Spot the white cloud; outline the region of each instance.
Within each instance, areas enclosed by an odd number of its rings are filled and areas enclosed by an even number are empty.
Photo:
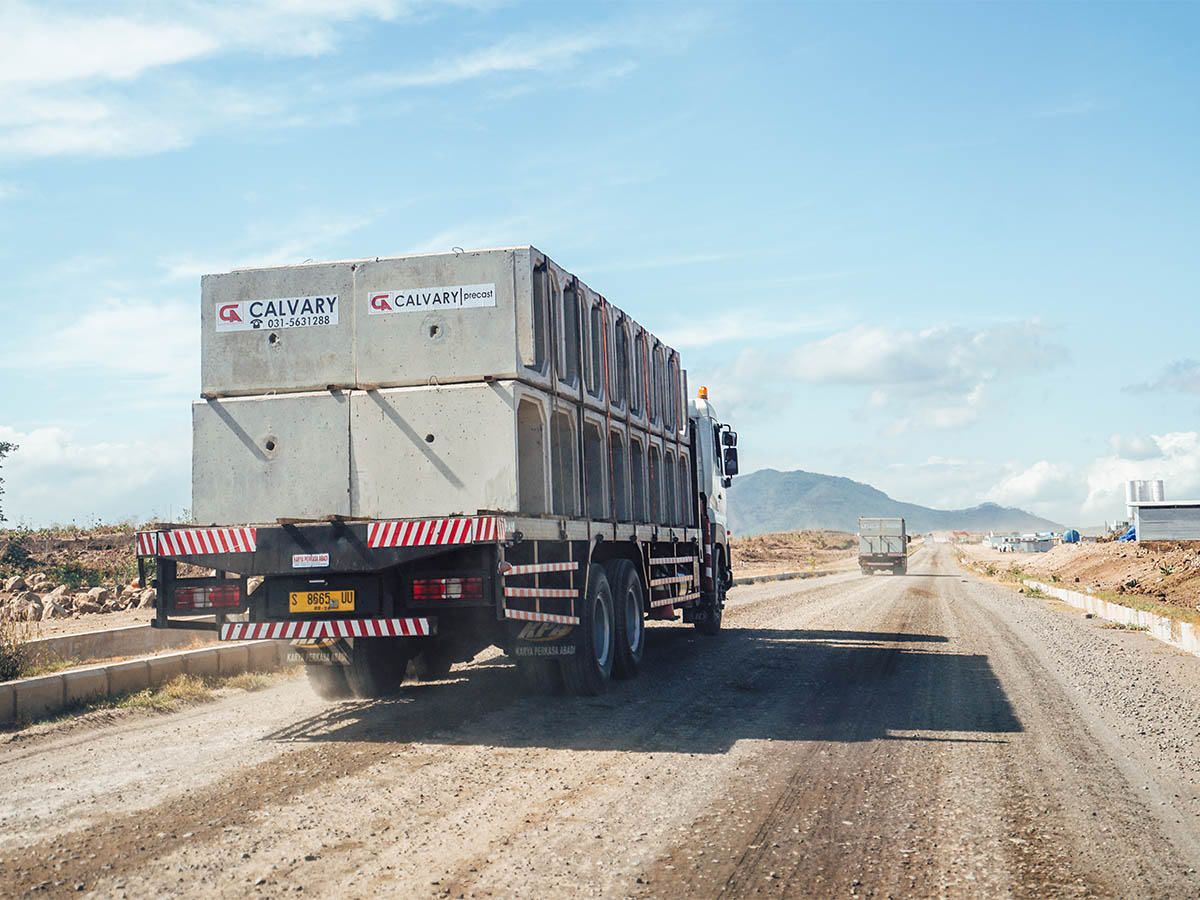
[[[1048,509],[1059,509],[1066,505],[1078,503],[1086,487],[1086,478],[1073,464],[1042,460],[1022,469],[1010,472],[998,481],[984,496],[988,500],[1006,505],[1016,506],[1036,512]]]
[[[13,370],[47,369],[91,375],[113,376],[128,381],[121,389],[136,387],[134,404],[170,398],[171,403],[198,391],[199,353],[199,307],[193,302],[112,299],[93,303],[64,326],[54,317],[30,325],[22,346],[7,354],[0,365]]]
[[[1150,436],[1159,451],[1140,460],[1117,454],[1096,459],[1089,466],[1087,472],[1087,495],[1083,502],[1084,512],[1106,513],[1111,519],[1124,514],[1124,485],[1127,480],[1164,479],[1167,499],[1200,499],[1200,433],[1189,431]]]
[[[588,71],[579,86],[593,86],[626,75],[637,66],[633,60],[611,60],[611,50],[635,48],[659,54],[670,52],[687,43],[693,35],[710,25],[709,17],[702,12],[684,16],[628,21],[613,25],[593,27],[582,33],[530,33],[510,35],[490,45],[390,72],[378,72],[365,77],[362,84],[377,89],[423,87],[439,87],[498,76],[567,71],[576,68],[584,58],[604,53],[610,56]]]
[[[374,219],[373,215],[340,216],[327,214],[309,214],[292,220],[286,224],[258,223],[248,228],[235,246],[201,257],[186,255],[167,256],[157,261],[167,281],[196,280],[202,275],[229,271],[236,268],[297,264],[309,259],[328,259],[332,248],[343,238],[369,225]]]
[[[588,53],[613,46],[615,42],[613,36],[597,34],[545,36],[535,39],[527,35],[509,37],[489,47],[442,59],[405,72],[381,73],[371,76],[366,83],[378,88],[442,86],[498,74],[543,71],[569,66],[579,57]]]
[[[1080,461],[1039,460],[1029,464],[1010,463],[1001,467],[979,463],[968,464],[958,472],[947,472],[945,476],[951,480],[960,479],[984,498],[1001,504],[1018,506],[1061,522],[1089,526],[1125,517],[1125,481],[1135,479],[1164,479],[1167,499],[1200,499],[1200,433],[1191,431],[1127,439],[1116,436],[1110,442],[1114,453]]]
[[[465,222],[442,230],[401,252],[416,253],[446,252],[456,247],[470,249],[520,245],[525,239],[533,220],[528,216],[518,216],[510,218],[488,221]],[[546,226],[544,221],[541,226],[544,234]]]
[[[973,331],[962,327],[937,326],[919,331],[906,331],[861,325],[796,348],[790,361],[790,372],[800,382],[878,385],[925,385],[946,387],[969,381],[990,381],[999,375],[1043,370],[1064,352],[1047,340],[1047,327],[1038,319],[1021,322],[1006,323]]]
[[[1200,393],[1200,362],[1190,359],[1184,359],[1170,363],[1154,381],[1131,385],[1128,390],[1139,393],[1158,391],[1170,391],[1184,393]]]
[[[389,21],[424,4],[403,4],[389,0],[347,0],[343,3],[259,0],[236,4],[194,2],[163,7],[134,2],[107,4],[103,14],[80,13],[73,7],[12,2],[0,8],[0,154],[15,158],[60,155],[140,155],[189,146],[202,132],[254,119],[260,127],[267,116],[284,125],[305,119],[296,113],[311,92],[305,85],[276,85],[272,91],[251,94],[210,79],[203,84],[179,71],[183,65],[241,53],[280,57],[313,56],[334,50],[345,27],[356,20]]]
[[[785,355],[760,351],[738,368],[742,377],[750,379],[758,390],[765,383],[861,387],[867,389],[861,415],[886,417],[883,433],[893,436],[915,431],[962,429],[980,420],[998,402],[994,386],[1002,379],[1010,381],[1042,372],[1065,357],[1065,351],[1049,339],[1050,328],[1037,320],[1005,323],[979,329],[939,326],[916,331],[860,325],[800,344]],[[799,318],[785,322],[759,321],[752,327],[736,320],[716,324],[728,327],[731,336],[743,341],[753,336],[767,338],[810,330],[816,321]],[[713,341],[725,335],[718,329]],[[693,345],[703,346],[693,336]]]
[[[676,349],[692,349],[712,346],[735,341],[741,343],[773,340],[817,331],[830,325],[827,317],[801,316],[790,318],[757,316],[751,319],[744,315],[732,314],[722,314],[716,316],[668,325],[660,330],[659,336],[670,346]],[[765,328],[763,322],[764,317],[768,320]]]
[[[190,443],[186,434],[165,436],[156,440],[142,439],[118,442],[89,441],[62,427],[45,427],[22,432],[7,426],[0,426],[0,441],[16,442],[19,449],[4,461],[2,473],[5,479],[4,514],[11,524],[36,526],[54,523],[89,524],[97,519],[113,522],[131,518],[142,521],[154,516],[166,518],[169,513],[177,514],[190,503],[188,482]]]
[[[1157,441],[1150,435],[1129,435],[1113,434],[1108,438],[1108,443],[1117,457],[1132,460],[1145,460],[1157,458],[1162,455],[1162,450]]]
[[[150,21],[110,14],[86,15],[22,3],[8,3],[0,17],[0,89],[55,84],[85,79],[129,80],[149,69],[196,58],[214,50],[220,44],[217,36],[187,24]]]

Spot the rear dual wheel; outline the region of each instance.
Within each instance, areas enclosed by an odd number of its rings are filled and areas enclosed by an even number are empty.
[[[307,663],[306,670],[309,681],[315,692],[323,699],[338,700],[350,698],[373,699],[388,696],[396,692],[402,684],[411,653],[407,640],[403,638],[354,638],[352,646],[348,648],[349,663]]]
[[[579,621],[574,654],[562,658],[561,665],[562,680],[567,693],[576,696],[596,696],[605,692],[612,675],[616,653],[616,624],[613,592],[603,566],[593,564],[588,569],[587,588],[579,613]]]
[[[604,567],[614,599],[615,636],[615,650],[613,677],[621,679],[630,678],[636,675],[644,653],[645,639],[645,618],[644,595],[641,579],[635,565],[627,559],[617,559],[607,562]]]

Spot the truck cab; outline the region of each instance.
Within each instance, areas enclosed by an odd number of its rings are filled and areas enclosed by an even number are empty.
[[[727,546],[727,491],[732,479],[738,473],[737,433],[717,420],[715,411],[708,398],[707,388],[701,387],[696,398],[689,401],[689,417],[695,430],[697,484],[701,495],[701,502],[711,529],[710,540],[719,547]]]

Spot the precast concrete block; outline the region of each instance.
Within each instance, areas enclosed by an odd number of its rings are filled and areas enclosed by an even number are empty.
[[[224,396],[320,390],[332,387],[351,388],[354,384],[354,329],[355,325],[354,282],[358,264],[353,262],[324,263],[251,269],[204,276],[201,281],[201,389],[203,396]]]
[[[223,676],[236,674],[247,671],[249,663],[249,646],[234,643],[227,646],[217,647],[218,665],[218,673]]]
[[[13,682],[15,710],[15,719],[19,721],[28,721],[51,714],[62,708],[65,696],[63,675],[58,674],[26,679]]]
[[[65,704],[80,702],[105,696],[109,693],[107,666],[97,666],[61,673],[64,682]]]
[[[150,686],[148,663],[144,659],[111,664],[105,667],[107,671],[109,692],[113,695],[119,695],[135,693],[144,690]]]
[[[154,687],[160,686],[185,673],[184,654],[174,653],[149,658],[146,660],[149,674],[149,684]]]
[[[426,386],[353,393],[351,398],[350,467],[351,507],[354,515],[372,518],[424,517],[474,513],[480,510],[518,510],[516,418],[516,395],[535,390],[511,381],[430,387]]]
[[[350,396],[346,392],[328,392],[201,401],[193,404],[193,499],[195,520],[202,523],[233,524],[272,522],[281,517],[317,518],[332,514],[351,515],[348,475],[350,464]]]
[[[0,684],[0,725],[4,725],[11,724],[15,719],[15,688],[13,684],[10,683],[6,684]]]
[[[212,648],[202,650],[188,651],[183,655],[186,674],[202,677],[208,677],[217,676],[219,669],[218,652],[220,648]]]
[[[534,311],[534,270],[544,258],[531,247],[511,248],[363,260],[356,274],[355,355],[359,388],[427,385],[433,379],[440,383],[519,378],[548,388],[550,368],[549,296],[539,272],[540,308]]]
[[[248,652],[248,671],[271,671],[279,668],[279,655],[277,645],[281,644],[285,646],[287,642],[271,640],[260,642],[253,642],[246,645]]]

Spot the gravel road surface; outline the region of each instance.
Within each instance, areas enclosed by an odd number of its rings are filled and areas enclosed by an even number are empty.
[[[395,700],[328,704],[315,699],[303,678],[168,714],[148,714],[6,738],[0,745],[0,896],[149,897],[765,897],[1198,897],[1200,853],[1200,662],[1137,634],[1104,629],[1076,612],[961,573],[946,544],[919,549],[907,577],[847,575],[735,588],[721,637],[708,639],[678,624],[650,628],[643,674],[595,700],[535,697],[500,656],[478,659],[441,683],[412,685]]]

